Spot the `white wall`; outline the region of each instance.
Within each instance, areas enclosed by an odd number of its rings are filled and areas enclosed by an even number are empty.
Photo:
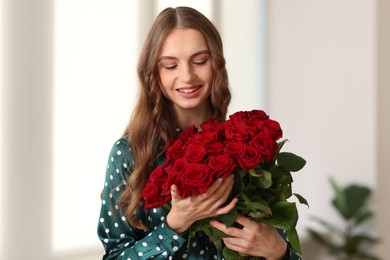
[[[300,0],[287,1],[281,0],[271,0],[269,4],[268,50],[269,88],[269,101],[270,113],[280,120],[285,131],[285,135],[290,141],[285,147],[302,155],[308,162],[304,170],[295,177],[294,188],[308,199],[310,206],[309,210],[301,206],[301,219],[299,225],[303,237],[305,238],[305,229],[308,225],[315,226],[308,218],[313,215],[323,217],[337,224],[342,223],[331,205],[330,200],[333,195],[328,179],[331,175],[341,186],[353,182],[370,186],[376,193],[378,184],[377,147],[377,88],[376,37],[376,2],[363,0],[332,0],[322,1]],[[373,208],[378,207],[377,202],[373,201]]]
[[[389,158],[390,150],[390,78],[389,70],[390,66],[390,52],[389,48],[390,44],[390,32],[389,28],[390,20],[390,1],[386,0],[379,0],[377,3],[377,48],[378,69],[377,73],[378,81],[378,102],[377,106],[378,112],[378,135],[377,139],[378,151],[378,187],[377,192],[378,208],[377,212],[378,216],[377,228],[379,237],[383,239],[378,248],[379,255],[384,259],[388,258],[388,250],[390,247],[390,230],[389,226],[390,212],[389,206],[390,190],[388,186],[390,182],[390,162]]]
[[[265,0],[246,0],[244,5],[236,0],[225,0],[220,2],[219,7],[219,27],[224,44],[224,49],[229,77],[229,81],[232,93],[232,100],[229,109],[230,114],[241,110],[264,109],[266,110],[267,100],[265,93],[267,92],[266,81],[266,43],[267,9]]]

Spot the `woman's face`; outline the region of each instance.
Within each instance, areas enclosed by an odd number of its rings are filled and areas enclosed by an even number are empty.
[[[198,31],[194,29],[175,29],[169,34],[162,47],[158,62],[158,70],[164,96],[172,102],[177,113],[182,113],[189,110],[201,113],[210,113],[210,106],[208,101],[211,91],[211,85],[213,72],[210,54],[205,40],[202,34]]]

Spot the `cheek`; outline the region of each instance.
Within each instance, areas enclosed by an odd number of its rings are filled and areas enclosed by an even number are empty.
[[[165,71],[160,71],[159,73],[159,77],[162,91],[168,90],[171,87],[172,83],[172,78],[169,74],[164,72]]]

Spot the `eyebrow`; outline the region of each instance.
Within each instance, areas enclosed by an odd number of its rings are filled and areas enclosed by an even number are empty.
[[[193,58],[194,57],[202,54],[206,54],[210,55],[210,51],[208,50],[202,50],[200,51],[199,51],[191,55],[190,58]],[[172,56],[162,56],[158,58],[158,62],[163,61],[161,60],[177,59],[176,57]]]

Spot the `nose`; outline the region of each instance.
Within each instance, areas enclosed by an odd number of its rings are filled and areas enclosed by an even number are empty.
[[[188,83],[194,80],[196,77],[195,73],[192,67],[193,66],[185,65],[183,66],[181,66],[180,73],[179,77],[182,82]]]

